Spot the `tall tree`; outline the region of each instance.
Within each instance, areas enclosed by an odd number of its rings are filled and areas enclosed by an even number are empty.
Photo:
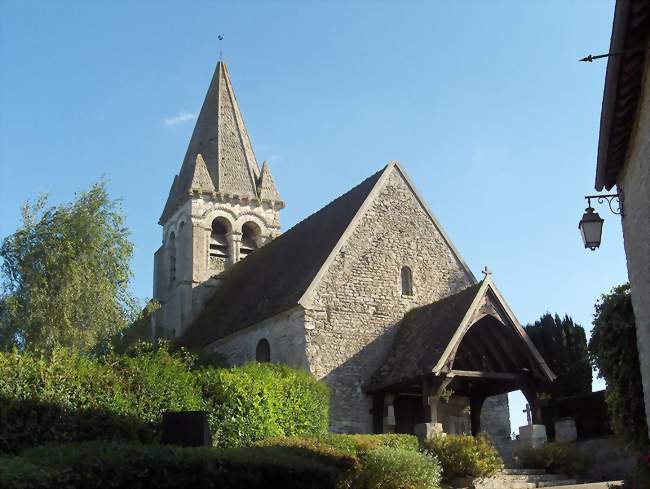
[[[592,369],[588,354],[586,335],[583,327],[574,323],[572,319],[567,315],[562,318],[556,314],[545,313],[534,323],[526,326],[526,332],[550,368],[557,376],[556,381],[551,384],[550,393],[554,398],[562,397],[591,391],[592,385]]]
[[[136,303],[128,291],[128,283],[131,276],[130,263],[133,251],[119,201],[110,200],[103,179],[87,191],[79,193],[72,203],[48,207],[46,195],[22,206],[22,223],[15,233],[5,238],[0,248],[2,283],[2,305],[0,309],[0,340],[5,348],[15,345],[29,349],[40,349],[46,352],[57,346],[70,346],[82,351],[90,350],[100,341],[123,329],[134,317]]]
[[[594,365],[599,370],[599,376],[605,379],[607,385],[605,396],[613,430],[640,449],[647,450],[650,445],[646,422],[642,380],[636,340],[635,320],[632,306],[629,282],[613,288],[609,294],[603,294],[595,306],[592,336],[589,343],[589,349]]]

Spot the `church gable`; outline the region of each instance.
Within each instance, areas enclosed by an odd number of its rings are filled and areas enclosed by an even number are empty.
[[[305,321],[307,356],[311,371],[318,377],[325,379],[332,388],[333,427],[338,431],[369,431],[371,421],[363,388],[388,353],[394,338],[396,324],[409,309],[442,299],[475,283],[475,279],[398,164],[393,162],[387,166],[378,182],[335,247],[301,301],[306,310]]]

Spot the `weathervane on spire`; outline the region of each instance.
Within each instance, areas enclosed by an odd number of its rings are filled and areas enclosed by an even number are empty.
[[[486,265],[482,271],[482,275],[483,274],[485,278],[492,275],[492,272],[487,265]]]
[[[218,37],[219,43],[219,47],[220,55],[219,60],[222,61],[223,59],[223,51],[222,49],[224,36],[221,34],[219,34]]]

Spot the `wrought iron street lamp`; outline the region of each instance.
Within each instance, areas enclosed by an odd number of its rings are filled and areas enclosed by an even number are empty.
[[[585,247],[593,251],[600,246],[603,226],[604,221],[594,209],[591,205],[591,199],[597,199],[598,204],[607,201],[611,212],[617,215],[623,215],[623,210],[621,200],[619,194],[608,194],[606,195],[597,195],[585,196],[588,202],[588,205],[583,216],[578,225],[583,241]],[[614,209],[613,204],[615,198],[619,206]]]

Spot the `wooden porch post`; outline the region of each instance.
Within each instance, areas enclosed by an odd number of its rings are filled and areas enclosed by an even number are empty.
[[[522,391],[527,400],[531,410],[531,416],[533,424],[543,424],[542,407],[540,399],[537,396],[537,390],[532,388],[525,388],[527,389],[522,389]]]

